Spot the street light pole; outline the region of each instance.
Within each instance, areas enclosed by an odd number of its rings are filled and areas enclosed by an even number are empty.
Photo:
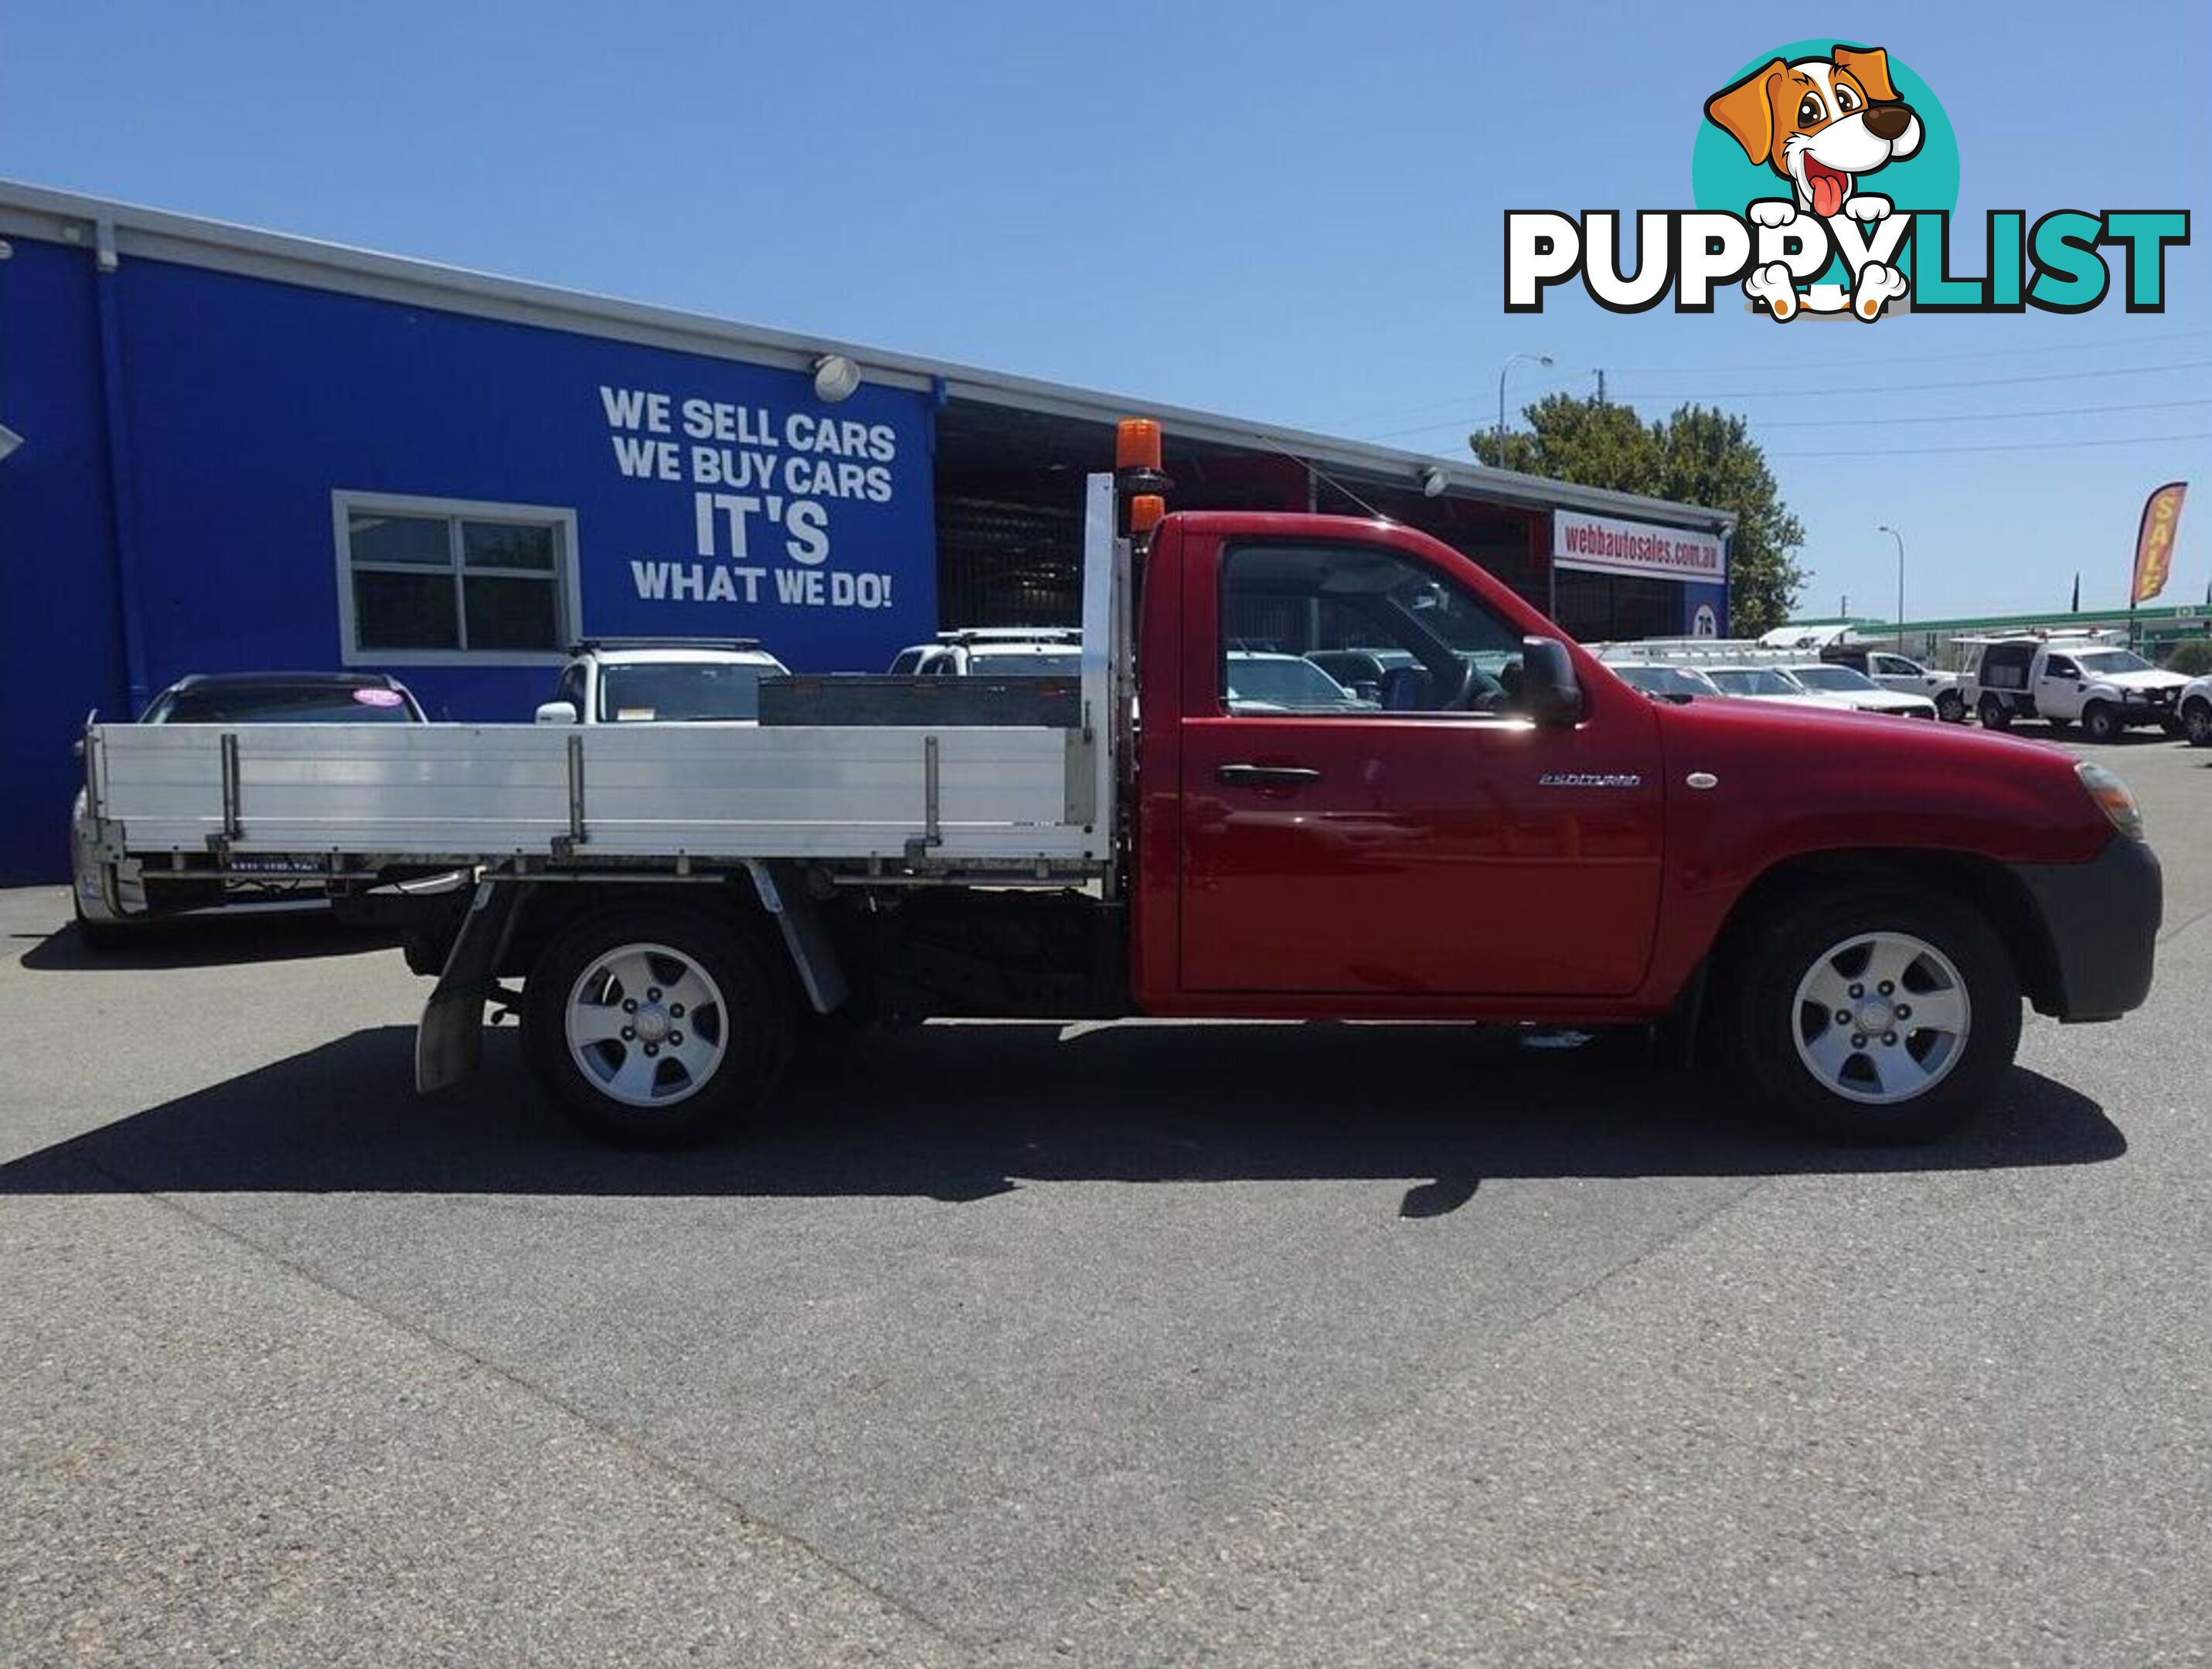
[[[1877,531],[1889,534],[1896,543],[1898,559],[1898,581],[1896,634],[1898,652],[1902,656],[1905,652],[1904,633],[1905,596],[1905,549],[1901,532],[1892,525],[1881,525],[1877,527]]]
[[[1535,362],[1547,368],[1555,363],[1552,356],[1522,352],[1511,355],[1501,367],[1498,381],[1498,405],[1496,439],[1498,467],[1504,467],[1504,445],[1506,432],[1506,384],[1508,373],[1514,364],[1524,361]]]

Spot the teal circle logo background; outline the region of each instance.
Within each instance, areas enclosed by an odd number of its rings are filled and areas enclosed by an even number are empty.
[[[1858,47],[1862,43],[1823,37],[1790,42],[1748,59],[1731,73],[1716,79],[1698,102],[1698,127],[1692,159],[1692,197],[1698,209],[1742,215],[1754,200],[1794,199],[1795,185],[1765,165],[1751,163],[1737,141],[1704,114],[1704,100],[1771,61],[1828,57],[1838,44]],[[1887,56],[1891,81],[1901,100],[1911,107],[1923,128],[1922,146],[1911,157],[1891,163],[1862,179],[1855,189],[1890,198],[1899,215],[1918,210],[1955,210],[1960,189],[1960,165],[1955,134],[1946,112],[1927,82],[1893,52]],[[1832,282],[1841,274],[1840,260],[1820,276]],[[1911,250],[1907,249],[1899,264],[1910,272]]]

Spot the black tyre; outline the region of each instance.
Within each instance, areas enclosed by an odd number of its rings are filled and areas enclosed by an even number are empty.
[[[1869,888],[1789,906],[1758,925],[1728,983],[1726,1016],[1747,1085],[1762,1103],[1802,1128],[1830,1140],[1900,1144],[1930,1140],[1956,1129],[1982,1106],[2014,1061],[2022,1020],[2018,972],[2001,938],[1980,914],[1933,895]]]
[[[1984,695],[1980,700],[1976,712],[1982,725],[1992,731],[2002,731],[2008,728],[2012,721],[2010,708],[1995,696]]]
[[[2184,731],[2190,746],[2200,748],[2212,746],[2212,701],[2198,700],[2191,702],[2182,715]]]
[[[73,899],[74,927],[80,944],[85,950],[97,954],[117,951],[143,942],[137,938],[138,929],[125,923],[90,919],[83,914],[81,906]]]
[[[1955,689],[1945,689],[1936,696],[1936,706],[1939,719],[1944,722],[1963,723],[1967,716],[1964,695]]]
[[[525,984],[521,1032],[526,1059],[545,1094],[568,1119],[599,1138],[632,1148],[692,1144],[725,1131],[761,1103],[790,1056],[796,1021],[788,986],[769,961],[760,936],[722,916],[670,908],[624,907],[589,917],[567,931],[541,954]]]
[[[2124,729],[2118,715],[2108,702],[2093,701],[2084,710],[2081,721],[2085,736],[2090,741],[2101,743],[2111,742],[2118,737]]]

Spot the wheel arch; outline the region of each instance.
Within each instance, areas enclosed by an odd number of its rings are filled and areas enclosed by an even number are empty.
[[[1965,904],[1987,921],[2002,940],[2014,966],[2022,992],[2039,1011],[2053,1011],[2062,1000],[2058,958],[2040,908],[2025,884],[2001,862],[1972,853],[1926,848],[1875,848],[1812,852],[1782,859],[1759,876],[1740,895],[1723,925],[1707,962],[1712,976],[1725,979],[1763,923],[1800,900],[1849,885],[1904,887]]]
[[[625,909],[676,906],[711,915],[724,925],[762,940],[770,964],[789,980],[795,998],[822,1014],[842,1005],[849,992],[844,970],[802,878],[784,865],[760,861],[719,883],[589,883],[532,885],[518,914],[498,971],[504,975],[526,977],[544,951],[579,921],[600,916],[617,917]]]

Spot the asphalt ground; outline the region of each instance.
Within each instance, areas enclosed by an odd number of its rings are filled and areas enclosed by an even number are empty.
[[[2158,989],[2122,1024],[2066,1029],[2033,1017],[2000,1103],[1971,1133],[1936,1149],[1834,1152],[1781,1138],[1733,1103],[1720,1079],[1657,1072],[1633,1047],[1547,1050],[1451,1027],[941,1026],[841,1043],[750,1141],[687,1156],[623,1156],[580,1144],[538,1102],[503,1031],[474,1083],[429,1100],[410,1095],[410,1023],[425,992],[391,948],[319,923],[209,923],[97,961],[77,948],[60,888],[0,897],[0,1663],[533,1664],[2151,1664],[2204,1662],[2212,1630],[2212,755],[2146,739],[2098,750],[2142,796],[2169,886]]]

